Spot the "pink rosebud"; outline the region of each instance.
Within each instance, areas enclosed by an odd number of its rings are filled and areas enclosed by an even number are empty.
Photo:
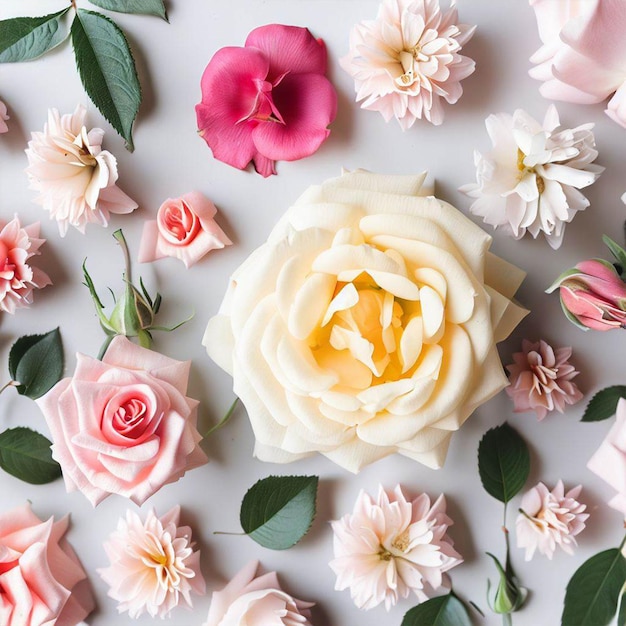
[[[313,154],[330,134],[327,126],[336,118],[337,96],[332,85],[325,76],[327,61],[326,49],[322,39],[315,39],[306,28],[272,24],[257,28],[249,34],[244,47],[226,47],[217,51],[206,68],[201,81],[202,101],[196,107],[198,129],[216,158],[236,168],[243,169],[252,161],[258,173],[266,177],[276,173],[275,164],[277,160],[294,161]]]
[[[626,284],[619,275],[613,265],[601,259],[591,259],[577,264],[574,268],[563,273],[548,290],[548,294],[559,287],[561,304],[565,313],[569,320],[584,330],[591,329],[604,331],[626,326]]]
[[[167,199],[158,210],[157,219],[145,222],[139,253],[139,262],[149,262],[169,256],[182,260],[186,267],[193,265],[211,250],[233,244],[213,219],[217,211],[213,203],[198,192],[192,192],[175,199]]]

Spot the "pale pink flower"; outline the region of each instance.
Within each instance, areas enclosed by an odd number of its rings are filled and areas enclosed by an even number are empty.
[[[189,268],[211,250],[233,244],[213,219],[217,211],[214,204],[198,192],[190,192],[177,199],[167,199],[158,210],[157,219],[145,223],[138,256],[139,262],[149,262],[169,256],[180,259]]]
[[[539,91],[547,98],[582,104],[599,103],[612,96],[605,111],[609,117],[626,128],[626,41],[623,35],[626,30],[626,3],[621,0],[530,0],[536,15],[540,37],[544,45],[529,59],[537,65],[529,71],[531,76],[543,82]]]
[[[34,256],[40,254],[39,249],[47,240],[39,238],[40,222],[23,227],[16,215],[13,220],[4,223],[0,219],[0,310],[13,314],[16,309],[31,306],[33,299],[33,291],[51,284],[51,280],[46,273],[30,264],[29,259]]]
[[[615,422],[598,449],[588,462],[587,467],[617,491],[616,495],[609,501],[609,506],[621,512],[626,521],[626,399],[621,398],[617,405]]]
[[[165,618],[181,603],[192,609],[191,592],[202,596],[205,592],[205,583],[200,570],[200,552],[194,549],[194,544],[191,540],[192,532],[188,526],[179,526],[180,506],[176,506],[163,516],[157,517],[153,509],[149,511],[145,521],[132,511],[127,510],[125,518],[120,518],[116,529],[104,545],[111,566],[97,570],[101,577],[110,587],[108,595],[118,602],[118,613],[127,612],[131,618],[137,618],[146,612],[153,617]]]
[[[311,626],[309,609],[314,604],[295,599],[281,589],[276,572],[270,572],[257,577],[258,561],[251,561],[221,590],[213,592],[209,613],[205,626]]]
[[[399,484],[392,493],[387,493],[381,486],[376,500],[362,490],[357,499],[353,513],[331,523],[334,533],[334,560],[329,564],[337,576],[335,589],[342,590],[349,588],[352,599],[358,608],[370,609],[384,602],[387,610],[412,592],[421,603],[450,585],[444,573],[462,562],[462,558],[455,550],[446,529],[454,523],[446,514],[446,498],[441,494],[433,505],[426,493],[408,502]]]
[[[64,537],[69,525],[68,515],[56,522],[51,518],[43,522],[33,512],[28,504],[0,514],[0,625],[5,626],[76,626],[94,609],[94,602],[86,574],[73,550]]]
[[[577,501],[583,486],[579,485],[565,493],[563,482],[559,480],[552,492],[541,482],[524,494],[521,504],[520,513],[516,521],[517,546],[526,550],[525,557],[526,561],[530,561],[536,551],[552,559],[557,546],[570,555],[577,544],[575,537],[585,528],[585,522],[589,516],[585,511],[587,506]]]
[[[356,98],[364,109],[379,111],[387,122],[395,116],[403,130],[410,128],[416,120],[424,118],[435,125],[442,124],[444,117],[443,100],[454,105],[462,95],[461,80],[473,73],[475,66],[474,60],[459,54],[462,47],[472,36],[476,27],[457,23],[457,11],[453,0],[446,11],[442,12],[439,0],[383,0],[376,19],[360,22],[351,31],[349,53],[339,61],[341,65],[355,80]]]
[[[7,108],[4,102],[0,100],[0,134],[8,132],[8,126],[5,121],[11,118],[7,115]]]
[[[526,412],[535,411],[538,420],[544,419],[547,413],[555,410],[562,414],[566,405],[572,405],[582,399],[583,395],[572,380],[579,372],[568,362],[573,352],[570,347],[553,348],[543,340],[534,343],[525,339],[522,342],[522,351],[513,354],[514,363],[506,366],[509,373],[509,385],[505,390],[514,402],[514,412]]]
[[[190,363],[178,361],[134,344],[125,337],[117,335],[112,341],[101,361],[79,353],[73,377],[63,379],[38,401],[53,437],[52,455],[61,465],[67,491],[81,490],[94,506],[113,493],[127,497],[139,505],[163,486],[176,481],[188,471],[207,462],[207,458],[199,445],[202,438],[197,429],[197,413],[198,401],[186,396]]]
[[[61,116],[56,109],[49,110],[47,123],[43,132],[33,132],[26,153],[30,164],[26,170],[32,188],[40,192],[36,199],[58,224],[60,233],[64,237],[70,225],[84,233],[87,223],[98,223],[106,227],[111,213],[124,214],[132,212],[138,205],[116,186],[118,175],[116,159],[111,153],[101,148],[104,131],[96,127],[88,132],[85,126],[86,109],[80,104],[73,113]]]
[[[279,160],[294,161],[313,154],[328,136],[330,132],[326,127],[336,118],[337,96],[332,85],[325,76],[327,63],[326,47],[322,39],[317,39],[305,28],[275,24],[258,27],[249,33],[244,47],[226,47],[217,51],[205,69],[201,82],[202,100],[196,107],[198,129],[216,158],[236,168],[243,169],[252,161],[258,173],[265,177],[276,173],[275,162]]]

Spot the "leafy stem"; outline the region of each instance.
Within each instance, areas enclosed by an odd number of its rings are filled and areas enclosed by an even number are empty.
[[[239,398],[235,396],[235,399],[222,419],[216,424],[208,430],[204,437],[206,438],[213,433],[225,425],[229,421],[233,414],[236,409],[239,402]]]

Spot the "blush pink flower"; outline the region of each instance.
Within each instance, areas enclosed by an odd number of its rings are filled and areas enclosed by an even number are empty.
[[[43,522],[32,511],[29,505],[25,505],[0,514],[0,624],[6,626],[76,626],[94,609],[94,602],[85,572],[74,552],[64,537],[70,520],[67,516],[56,522],[51,518]]]
[[[186,397],[190,361],[181,362],[136,345],[122,336],[115,336],[101,361],[78,353],[74,376],[62,380],[37,401],[43,412],[53,437],[53,456],[60,463],[68,492],[81,490],[94,506],[113,493],[127,497],[139,505],[163,486],[176,481],[188,471],[207,462],[207,457],[198,445],[202,438],[196,429],[198,401]]]
[[[17,215],[13,220],[5,223],[0,219],[0,310],[13,314],[16,309],[31,306],[33,299],[33,291],[51,284],[51,280],[46,273],[30,264],[29,260],[40,253],[39,249],[47,240],[39,238],[40,223],[35,223],[23,228]]]
[[[276,173],[275,162],[279,160],[294,161],[313,154],[330,134],[327,126],[335,119],[337,104],[336,92],[326,77],[327,56],[324,41],[314,38],[307,28],[272,24],[254,29],[248,36],[244,47],[226,47],[217,51],[205,69],[201,82],[202,100],[196,107],[198,129],[216,158],[236,168],[243,169],[252,161],[257,171],[265,177]]]
[[[525,339],[522,343],[522,351],[513,354],[514,363],[506,366],[509,373],[509,385],[505,390],[514,402],[514,412],[526,412],[535,411],[538,420],[544,419],[547,413],[556,410],[562,414],[566,405],[572,405],[582,399],[583,395],[572,380],[579,373],[568,361],[572,354],[571,347],[553,348],[543,340],[534,343]]]
[[[587,506],[577,501],[583,486],[579,485],[565,493],[563,482],[559,480],[552,492],[541,482],[524,494],[521,504],[520,513],[516,521],[517,546],[526,550],[525,557],[526,561],[530,561],[536,551],[552,559],[557,546],[570,555],[577,544],[576,536],[585,529],[585,522],[589,516],[585,511]]]
[[[358,608],[369,610],[384,602],[387,611],[401,598],[407,598],[411,592],[422,602],[443,589],[449,588],[449,582],[444,573],[462,562],[462,558],[455,550],[446,529],[454,523],[446,514],[446,500],[441,494],[433,505],[426,493],[409,502],[398,485],[391,494],[380,487],[376,500],[361,490],[352,514],[347,514],[340,520],[331,522],[334,534],[334,560],[329,564],[337,576],[335,589],[342,590],[349,588],[352,599]]]
[[[311,626],[309,609],[314,604],[295,599],[282,590],[275,571],[257,577],[258,561],[251,561],[221,590],[213,592],[209,613],[205,626]]]
[[[61,116],[56,109],[49,110],[48,117],[43,133],[34,132],[26,150],[29,165],[26,170],[32,188],[40,192],[36,200],[58,223],[60,233],[64,237],[70,225],[84,233],[87,223],[98,223],[106,227],[111,213],[126,214],[136,209],[138,205],[115,185],[118,178],[117,161],[112,154],[101,147],[105,131],[96,127],[87,132],[85,125],[86,109],[80,104],[73,113]]]
[[[110,562],[110,567],[97,570],[101,577],[110,587],[108,595],[118,602],[118,613],[127,612],[131,618],[137,618],[145,612],[154,617],[167,618],[171,611],[181,603],[192,609],[191,592],[202,596],[205,592],[205,583],[200,570],[200,552],[195,549],[191,540],[192,530],[186,526],[179,526],[180,507],[176,506],[160,518],[156,516],[154,510],[149,511],[144,523],[136,513],[128,510],[125,518],[119,519],[116,531],[111,534],[104,547]]]
[[[6,104],[2,101],[0,101],[0,134],[8,132],[8,126],[5,121],[11,118],[7,115],[7,109]]]
[[[616,495],[609,501],[609,506],[621,512],[626,521],[626,399],[622,398],[618,401],[615,421],[601,445],[588,462],[587,467],[617,491]]]
[[[340,60],[340,64],[355,80],[356,98],[364,109],[379,111],[387,122],[395,116],[403,130],[410,128],[416,120],[424,118],[437,126],[444,120],[443,102],[456,103],[463,93],[460,81],[472,74],[475,68],[474,60],[459,54],[462,47],[472,36],[476,27],[457,23],[457,11],[453,1],[446,11],[442,12],[439,0],[383,0],[376,19],[359,23],[351,30],[349,54]]]
[[[543,82],[540,91],[547,98],[583,104],[599,103],[611,97],[605,111],[609,117],[622,126],[626,127],[626,41],[623,35],[626,30],[626,4],[621,0],[530,0],[534,9],[543,46],[530,58],[537,66],[530,71],[531,76]]]
[[[192,192],[175,199],[167,199],[158,210],[157,219],[145,223],[139,251],[139,262],[149,262],[169,256],[180,259],[188,267],[194,264],[210,251],[217,248],[222,248],[232,243],[213,219],[217,211],[213,203],[198,192]]]

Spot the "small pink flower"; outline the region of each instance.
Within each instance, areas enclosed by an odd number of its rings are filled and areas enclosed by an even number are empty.
[[[572,548],[578,544],[575,538],[585,527],[585,522],[589,516],[585,511],[587,506],[577,501],[582,488],[581,484],[565,493],[563,482],[559,480],[552,492],[541,482],[524,494],[521,504],[520,514],[516,521],[517,546],[526,550],[525,557],[526,561],[530,561],[536,551],[552,559],[557,546],[570,555],[574,553]]]
[[[157,219],[145,222],[139,253],[139,262],[149,262],[169,256],[180,259],[189,268],[211,250],[233,244],[213,219],[217,211],[213,203],[198,192],[192,192],[175,199],[167,199],[158,210]]]
[[[192,608],[191,592],[202,596],[205,592],[205,583],[200,570],[200,552],[195,549],[191,540],[192,530],[186,526],[179,526],[180,507],[176,506],[160,518],[156,516],[154,510],[149,511],[144,523],[136,513],[128,510],[125,518],[119,519],[116,531],[111,534],[104,547],[110,562],[110,567],[97,570],[101,577],[110,587],[108,595],[118,602],[118,613],[127,612],[131,618],[137,618],[145,612],[154,617],[164,618],[182,602],[188,607]]]
[[[275,162],[279,160],[294,161],[313,154],[330,134],[327,127],[336,116],[337,98],[334,88],[325,76],[327,61],[326,49],[322,40],[314,38],[306,28],[273,24],[254,29],[248,36],[244,47],[226,47],[217,51],[207,66],[201,80],[202,100],[196,107],[197,120],[200,133],[211,149],[215,158],[242,170],[253,160],[256,171],[265,177],[276,173]]]
[[[8,126],[5,121],[11,118],[7,115],[7,109],[6,104],[2,101],[0,101],[0,134],[8,132]]]
[[[51,284],[51,280],[46,273],[36,267],[32,267],[28,261],[31,257],[40,254],[39,249],[47,240],[39,238],[40,223],[38,222],[22,228],[19,218],[17,217],[5,224],[0,219],[0,310],[13,314],[17,308],[27,307],[31,305],[33,300],[33,291]]]
[[[188,471],[207,462],[207,458],[199,445],[202,438],[196,428],[198,402],[186,396],[190,362],[180,362],[134,344],[121,335],[112,340],[102,361],[77,353],[77,366],[73,377],[63,379],[38,401],[53,437],[53,456],[61,464],[67,491],[81,490],[94,506],[113,493],[128,497],[139,506],[164,485],[177,481]]]
[[[345,515],[341,520],[331,522],[334,534],[334,560],[329,564],[337,576],[335,590],[350,589],[351,597],[358,608],[369,610],[384,602],[387,610],[412,592],[422,602],[449,585],[445,572],[462,562],[462,558],[455,550],[446,529],[454,522],[445,514],[446,504],[443,494],[432,505],[428,496],[424,494],[409,502],[398,485],[390,495],[381,486],[376,500],[361,490],[352,514]]]
[[[463,93],[460,81],[472,74],[475,67],[474,61],[459,53],[462,47],[472,36],[476,27],[457,23],[457,11],[453,1],[447,11],[442,11],[438,0],[383,0],[376,19],[362,22],[353,27],[350,37],[350,51],[339,63],[355,79],[356,98],[364,109],[379,111],[387,122],[395,116],[403,130],[410,128],[416,120],[424,118],[436,125],[442,124],[444,117],[443,100],[454,105]]]
[[[513,354],[514,363],[505,367],[509,373],[509,385],[505,390],[514,402],[514,412],[526,412],[535,411],[538,419],[542,420],[550,412],[556,410],[562,414],[566,405],[572,405],[582,399],[583,395],[572,380],[579,373],[568,361],[572,354],[572,349],[568,347],[554,349],[543,340],[535,343],[525,339],[522,343],[522,351]]]
[[[275,571],[257,577],[258,561],[251,561],[221,590],[213,592],[211,605],[205,626],[311,626],[309,609],[314,604],[295,599],[282,590]]]
[[[626,399],[622,398],[617,405],[615,422],[602,443],[587,464],[588,468],[615,489],[618,493],[609,501],[609,506],[621,512],[626,521]]]
[[[5,626],[76,626],[94,609],[94,603],[86,574],[74,552],[64,537],[70,520],[67,516],[56,522],[51,518],[43,522],[32,511],[29,505],[25,505],[0,515],[0,625]]]
[[[85,125],[86,109],[80,104],[73,114],[60,116],[56,109],[49,110],[47,123],[43,133],[34,132],[26,150],[29,165],[26,170],[32,188],[40,192],[36,200],[58,223],[60,233],[63,237],[71,224],[83,234],[88,223],[98,223],[106,227],[111,213],[126,214],[136,209],[138,205],[116,186],[118,175],[116,158],[101,147],[105,131],[98,128],[87,131]]]

